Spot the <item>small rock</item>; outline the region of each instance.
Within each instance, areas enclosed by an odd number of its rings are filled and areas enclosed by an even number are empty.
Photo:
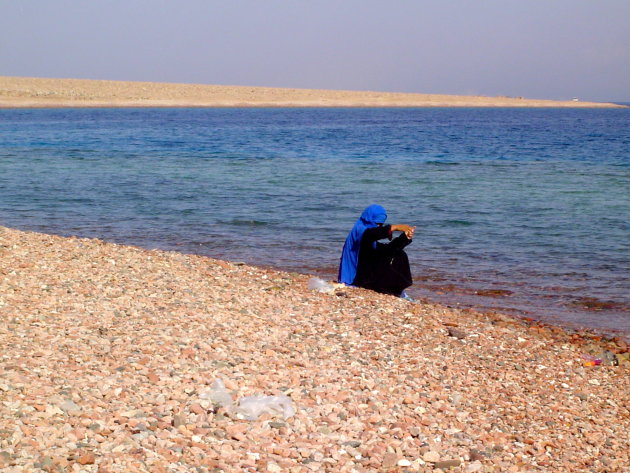
[[[482,468],[482,463],[477,460],[467,465],[464,471],[466,473],[474,473],[480,471]]]
[[[272,428],[274,428],[278,429],[284,427],[286,427],[286,423],[282,422],[269,422],[269,426]]]
[[[136,423],[132,428],[130,424],[130,427],[132,431],[132,432],[137,433],[146,431],[147,429],[146,425],[142,423]]]
[[[438,452],[434,451],[429,451],[423,454],[423,460],[426,462],[436,463],[440,460],[440,456]]]
[[[80,464],[83,465],[94,464],[95,462],[95,457],[94,453],[90,452],[87,452],[78,457],[76,461]]]
[[[176,429],[177,428],[181,426],[186,425],[186,416],[182,414],[178,414],[173,417],[173,425]]]
[[[273,473],[282,471],[282,468],[278,464],[273,462],[269,462],[268,464],[267,462],[267,471]]]
[[[479,460],[483,460],[484,458],[483,454],[478,450],[476,449],[471,449],[469,453],[469,457],[472,462],[478,461]]]
[[[197,403],[193,403],[189,408],[190,411],[196,414],[203,414],[206,412],[204,408],[199,404]]]
[[[407,467],[411,466],[412,462],[406,459],[402,459],[398,461],[397,464],[400,467]]]
[[[59,405],[59,408],[68,415],[76,415],[80,414],[81,410],[81,407],[79,406],[71,400],[67,400],[65,401]]]
[[[389,452],[384,455],[382,466],[384,468],[391,468],[397,465],[398,460],[398,456],[394,453]]]
[[[456,459],[448,459],[450,460],[446,460],[435,462],[434,466],[437,470],[437,468],[442,469],[448,469],[456,467],[460,465],[460,460]]]
[[[617,364],[617,365],[621,366],[625,366],[630,365],[630,358],[629,353],[622,353],[620,354],[616,354]]]
[[[464,339],[467,335],[465,332],[459,329],[453,327],[449,327],[448,330],[448,335],[455,338],[460,339]]]
[[[605,365],[611,366],[615,366],[619,364],[617,358],[614,353],[611,352],[607,350],[600,355],[600,357],[604,362]]]
[[[155,372],[151,371],[147,374],[147,377],[151,383],[156,384],[160,381],[160,378]]]
[[[361,442],[357,441],[348,441],[343,443],[342,442],[342,446],[348,446],[354,448],[358,448],[361,444]]]
[[[345,446],[343,450],[350,456],[355,458],[356,459],[361,459],[362,457],[361,452],[357,449],[349,446]]]
[[[44,456],[39,459],[34,465],[37,468],[39,468],[45,471],[50,471],[54,464],[52,457]]]

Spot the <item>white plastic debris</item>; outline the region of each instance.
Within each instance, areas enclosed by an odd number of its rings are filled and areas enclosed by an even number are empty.
[[[225,388],[224,384],[221,379],[215,379],[208,390],[200,394],[200,399],[212,402],[215,406],[223,408],[231,415],[235,415],[241,419],[252,420],[257,420],[260,415],[267,413],[275,417],[281,417],[285,420],[291,417],[296,413],[291,399],[287,395],[271,396],[250,396],[241,398],[236,406],[231,396]]]
[[[308,289],[326,293],[334,292],[334,286],[325,281],[321,279],[316,277],[311,277],[308,282]]]
[[[247,420],[255,420],[262,414],[267,413],[273,416],[280,416],[285,420],[293,416],[295,412],[291,399],[283,394],[278,396],[250,396],[241,398],[238,406],[235,410],[236,415]]]
[[[220,407],[227,408],[231,407],[233,405],[233,401],[231,396],[225,388],[224,384],[221,379],[215,379],[211,385],[209,390],[203,393],[198,396],[202,399],[211,401],[214,404]]]

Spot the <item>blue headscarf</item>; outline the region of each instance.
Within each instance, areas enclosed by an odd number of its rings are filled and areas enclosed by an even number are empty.
[[[374,204],[367,207],[356,222],[347,237],[341,255],[339,268],[338,281],[348,285],[352,284],[356,275],[358,260],[361,238],[366,229],[375,227],[380,223],[385,223],[387,216],[385,209],[379,205]]]

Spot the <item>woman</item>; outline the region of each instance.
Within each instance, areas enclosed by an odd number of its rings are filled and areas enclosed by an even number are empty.
[[[415,228],[405,224],[384,225],[387,218],[385,210],[382,206],[373,204],[366,208],[351,230],[346,239],[342,252],[339,269],[338,281],[345,284],[369,289],[379,292],[408,298],[403,290],[412,285],[412,280],[407,255],[403,250],[412,240]],[[392,240],[392,234],[396,231],[402,232],[398,237]],[[389,243],[379,243],[378,240],[389,239]]]

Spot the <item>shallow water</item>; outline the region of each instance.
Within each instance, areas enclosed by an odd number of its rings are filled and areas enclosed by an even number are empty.
[[[0,110],[0,225],[59,234],[97,237],[111,241],[188,252],[333,277],[345,235],[365,206],[378,202],[387,208],[390,222],[417,224],[416,239],[408,249],[416,282],[410,293],[449,304],[500,310],[567,325],[592,327],[609,334],[630,335],[630,109],[118,109]]]

